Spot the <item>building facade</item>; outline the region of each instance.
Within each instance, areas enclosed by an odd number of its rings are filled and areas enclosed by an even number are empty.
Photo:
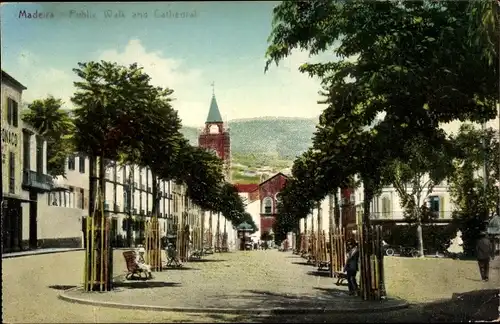
[[[1,106],[2,126],[1,130],[2,146],[2,244],[3,252],[17,251],[40,246],[40,238],[43,238],[44,220],[39,217],[41,208],[43,210],[45,204],[43,198],[52,187],[52,179],[47,173],[47,141],[36,132],[33,128],[22,121],[20,108],[22,104],[22,92],[27,88],[2,69],[1,98]]]
[[[258,191],[259,191],[260,207],[260,229],[261,233],[270,233],[274,224],[276,217],[278,213],[277,206],[277,194],[283,189],[286,184],[287,177],[282,173],[277,173],[277,174],[260,183]]]

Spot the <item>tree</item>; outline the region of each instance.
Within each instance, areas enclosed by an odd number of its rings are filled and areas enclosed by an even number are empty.
[[[422,229],[422,206],[428,196],[432,193],[435,186],[447,178],[453,170],[453,159],[452,150],[447,140],[443,142],[441,148],[436,150],[436,147],[429,147],[427,140],[419,136],[404,146],[403,151],[404,158],[396,159],[386,164],[384,171],[384,177],[392,184],[399,196],[401,205],[405,212],[407,218],[416,222],[417,240],[417,244],[420,256],[424,256],[424,251]]]
[[[64,176],[67,157],[73,153],[72,137],[74,129],[73,123],[68,111],[61,108],[63,104],[62,99],[55,99],[52,95],[44,99],[38,99],[29,104],[24,112],[22,117],[23,121],[33,126],[41,136],[45,137],[47,141],[47,173],[54,177],[61,175]]]
[[[193,147],[185,140],[181,147],[178,163],[173,164],[180,173],[178,177],[181,181],[185,183],[187,187],[187,194],[192,201],[202,209],[217,212],[221,211],[220,208],[220,189],[223,179],[223,165],[221,159],[212,153],[203,148]]]
[[[149,84],[150,78],[135,64],[128,66],[121,66],[115,63],[102,61],[99,62],[78,63],[78,68],[72,70],[81,80],[74,83],[77,90],[71,100],[76,107],[74,111],[76,132],[74,137],[77,150],[88,154],[90,159],[89,214],[92,215],[96,197],[95,174],[97,157],[99,157],[100,169],[101,193],[104,193],[104,180],[105,176],[104,159],[118,160],[121,152],[128,152],[141,151],[142,138],[151,130],[151,125],[143,122],[147,120],[152,121],[144,116],[151,112],[148,108],[152,99],[153,87]]]
[[[498,146],[497,133],[491,129],[480,130],[469,124],[463,124],[460,128],[458,134],[453,138],[458,157],[454,160],[455,170],[449,180],[451,196],[458,209],[453,215],[454,220],[462,234],[463,246],[465,255],[474,256],[475,241],[479,238],[479,233],[485,229],[486,223],[491,212],[495,211],[498,206],[499,189],[496,185],[499,179],[498,168],[498,163],[500,156]],[[483,167],[486,158],[487,179],[486,180],[479,171]]]
[[[237,226],[243,222],[243,218],[242,216],[245,211],[245,207],[236,187],[232,184],[224,182],[219,190],[219,197],[218,202],[221,203],[217,206],[216,211],[222,213],[223,216],[232,223],[233,226]]]
[[[359,173],[364,183],[365,199],[364,213],[367,220],[369,204],[374,193],[384,181],[381,176],[383,166],[389,161],[404,156],[404,144],[420,137],[426,139],[431,147],[438,148],[443,136],[439,128],[440,123],[457,119],[479,121],[492,118],[496,113],[493,104],[498,83],[496,66],[483,56],[478,59],[476,53],[485,53],[491,46],[476,47],[470,44],[468,32],[476,23],[463,15],[470,2],[397,2],[387,1],[367,3],[363,1],[335,2],[318,0],[306,2],[283,2],[274,9],[273,29],[269,39],[266,70],[273,61],[277,63],[297,48],[315,54],[329,50],[333,51],[340,59],[336,62],[304,64],[300,67],[301,71],[322,79],[328,110],[322,116],[326,131],[322,143],[339,142],[352,153],[346,175]],[[339,154],[334,148],[321,150],[327,154]],[[386,114],[376,126],[371,125],[382,113]]]

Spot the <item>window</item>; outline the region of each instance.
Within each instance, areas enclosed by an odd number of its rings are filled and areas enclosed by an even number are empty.
[[[144,185],[143,187],[142,176],[142,168],[139,168],[139,188],[142,189],[143,189]]]
[[[75,170],[75,158],[74,156],[70,156],[69,158],[68,156],[68,169],[71,170]]]
[[[122,167],[123,177],[123,183],[128,183],[127,178],[126,166],[124,166]]]
[[[264,208],[264,214],[271,214],[272,212],[272,207],[273,201],[272,203],[272,198],[268,197],[266,197],[263,202]]]
[[[84,201],[85,199],[84,195],[85,195],[84,193],[84,189],[81,189],[80,187],[79,192],[80,192],[79,197],[78,204],[78,208],[83,209],[84,209],[84,205],[85,205]]]
[[[73,208],[74,206],[74,195],[75,197],[74,191],[74,187],[69,187],[69,194],[68,207],[69,207]]]
[[[10,152],[9,155],[9,193],[14,194],[15,192],[15,154],[12,152]]]
[[[37,173],[43,173],[43,141],[41,137],[37,136],[36,139],[36,169]]]
[[[10,98],[8,98],[7,106],[7,115],[8,113],[7,120],[8,124],[14,126],[14,127],[18,127],[18,120],[19,116],[18,111],[18,102]]]
[[[85,173],[85,160],[86,160],[85,156],[79,156],[79,172],[81,173]]]
[[[439,213],[440,211],[440,197],[438,196],[430,196],[429,199],[429,208],[431,212],[435,213]]]
[[[124,189],[123,196],[123,202],[125,210],[129,210],[130,208],[128,196],[128,192],[125,190]]]
[[[51,192],[53,193],[49,193],[48,198],[49,199],[48,204],[51,206],[58,206],[58,200],[59,192]]]
[[[382,217],[385,218],[390,218],[391,214],[391,202],[389,197],[383,197],[382,200]]]
[[[31,164],[30,166],[31,159],[30,152],[31,154],[30,140],[31,136],[29,134],[25,133],[23,135],[23,168],[26,170],[30,170]]]

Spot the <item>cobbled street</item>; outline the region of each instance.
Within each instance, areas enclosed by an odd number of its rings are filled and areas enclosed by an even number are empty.
[[[197,314],[110,308],[70,303],[57,298],[63,290],[81,285],[83,274],[84,251],[52,254],[3,259],[3,318],[6,323],[24,322],[179,322],[233,322],[237,321],[254,322],[311,322],[315,321],[332,322],[347,320],[353,322],[388,321],[396,320],[414,321],[424,314],[437,321],[449,320],[451,316],[464,316],[454,311],[453,303],[428,305],[442,299],[450,299],[452,294],[477,290],[490,291],[500,286],[497,268],[492,271],[492,280],[488,283],[478,282],[475,262],[440,259],[423,259],[387,258],[386,267],[387,287],[390,295],[406,299],[421,306],[404,310],[373,314],[325,315],[320,314],[257,316],[249,315]],[[304,264],[305,260],[292,254],[271,250],[225,253],[208,256],[200,262],[186,262],[184,270],[169,270],[156,274],[156,281],[170,284],[148,286],[148,282],[126,285],[115,293],[93,294],[92,298],[106,300],[113,299],[132,304],[145,304],[145,300],[156,300],[158,305],[222,307],[237,306],[225,301],[235,299],[240,292],[250,307],[274,306],[285,307],[313,306],[318,304],[327,291],[336,298],[337,307],[352,307],[359,301],[343,295],[346,288],[336,286],[331,278],[318,275],[315,268]],[[123,275],[125,267],[121,250],[116,250],[114,270],[116,276]],[[437,314],[436,309],[448,309],[444,314]],[[457,298],[469,303],[466,298]],[[431,272],[437,274],[433,278]]]

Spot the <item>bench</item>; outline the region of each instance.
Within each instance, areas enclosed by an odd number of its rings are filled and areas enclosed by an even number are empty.
[[[202,251],[200,251],[196,250],[192,252],[190,256],[190,259],[195,260],[200,260],[202,256]]]
[[[337,280],[336,285],[339,286],[343,284],[343,282],[347,280],[347,275],[345,273],[341,272],[334,272],[334,277],[338,279]]]
[[[322,271],[323,270],[328,271],[330,268],[330,262],[326,261],[321,261],[317,263],[318,267],[318,271]]]
[[[146,275],[144,279],[151,279],[151,278],[147,272],[142,268],[139,265],[136,261],[136,252],[134,251],[124,251],[123,254],[126,263],[127,269],[126,279],[128,280],[135,279],[143,279],[142,274]]]
[[[173,267],[178,268],[182,267],[182,264],[177,256],[176,250],[171,248],[167,248],[167,260],[166,267]]]

